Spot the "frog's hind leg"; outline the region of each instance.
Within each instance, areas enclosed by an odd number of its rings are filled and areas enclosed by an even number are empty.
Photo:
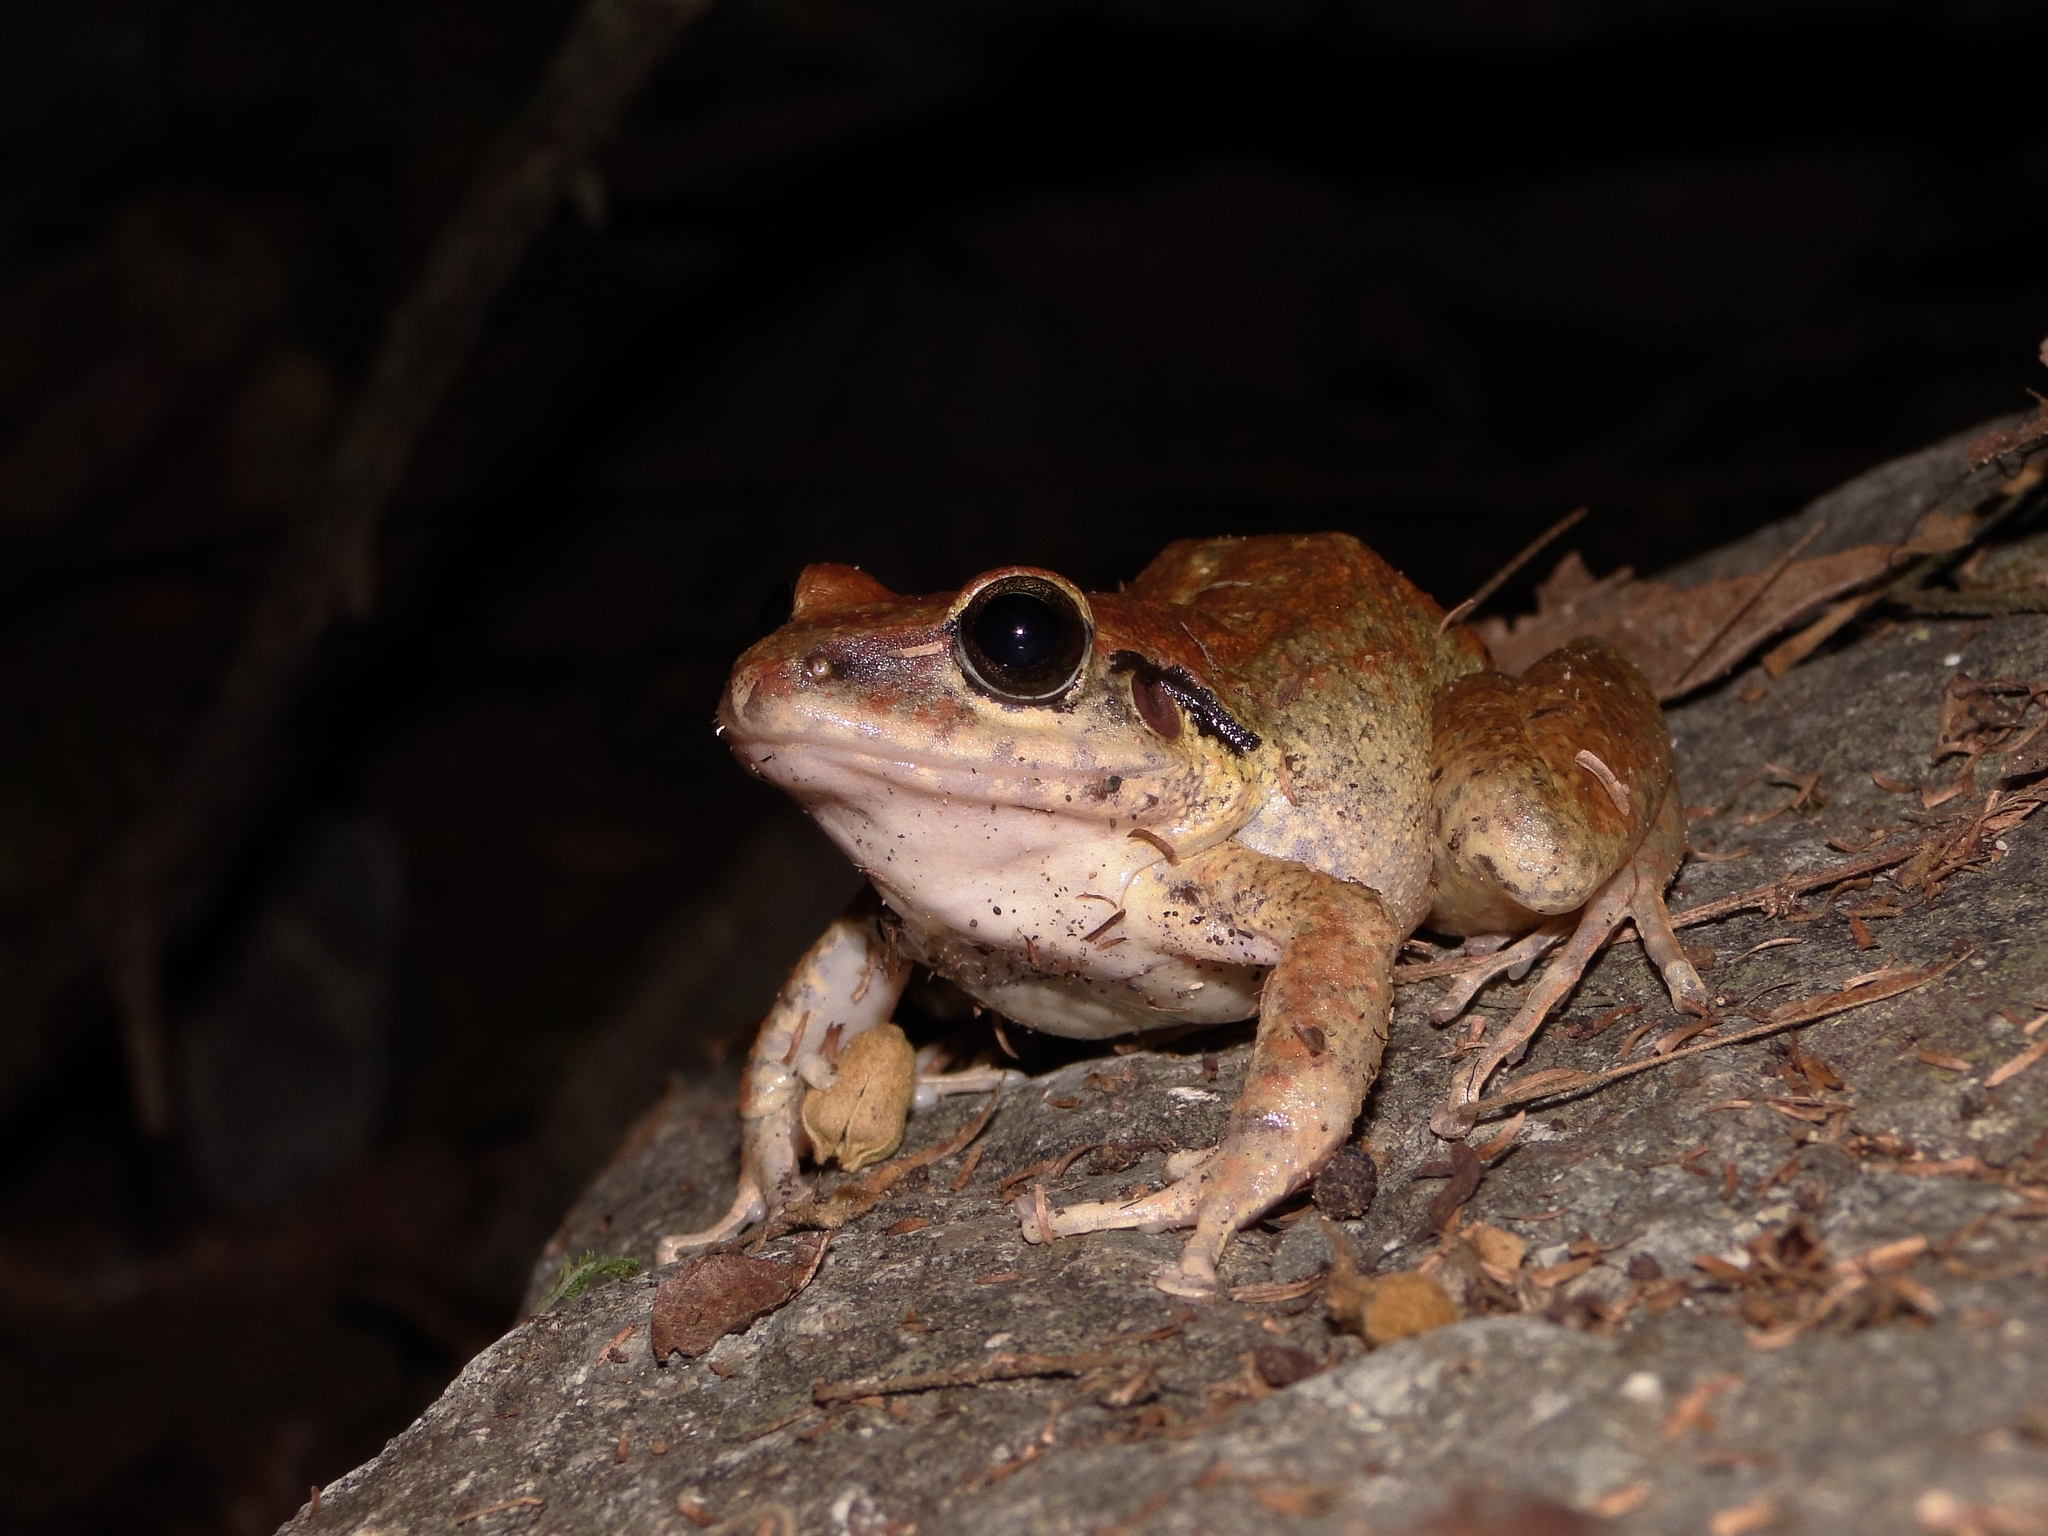
[[[1474,1122],[1472,1108],[1495,1069],[1519,1058],[1543,1018],[1566,997],[1607,937],[1623,922],[1633,920],[1678,1007],[1705,1013],[1708,995],[1673,934],[1661,894],[1683,856],[1685,841],[1669,740],[1658,702],[1642,676],[1620,653],[1599,640],[1583,639],[1552,652],[1517,679],[1493,672],[1470,673],[1447,688],[1436,705],[1432,754],[1433,869],[1431,926],[1453,934],[1535,928],[1528,938],[1459,981],[1431,1014],[1447,1023],[1513,954],[1572,935],[1546,965],[1527,1001],[1495,1042],[1460,1070],[1448,1101],[1431,1121],[1439,1135],[1462,1136]]]
[[[892,942],[880,902],[871,892],[865,892],[824,932],[791,972],[751,1047],[740,1090],[741,1166],[735,1200],[720,1221],[700,1231],[664,1236],[656,1244],[657,1263],[670,1264],[687,1251],[724,1241],[757,1222],[774,1219],[799,1192],[799,1109],[808,1076],[818,1076],[818,1058],[828,1059],[853,1038],[890,1019],[911,969]]]
[[[1662,894],[1685,848],[1676,795],[1669,797],[1656,825],[1626,865],[1608,880],[1582,910],[1569,940],[1546,964],[1528,998],[1498,1036],[1458,1071],[1448,1100],[1431,1119],[1431,1129],[1444,1138],[1462,1137],[1477,1123],[1473,1107],[1482,1096],[1486,1082],[1499,1067],[1520,1062],[1530,1040],[1551,1011],[1565,1000],[1606,941],[1624,922],[1633,921],[1677,1008],[1702,1017],[1710,1011],[1708,992],[1676,938]]]

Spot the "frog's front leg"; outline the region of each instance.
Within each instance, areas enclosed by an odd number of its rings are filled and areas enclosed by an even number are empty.
[[[740,1091],[741,1163],[737,1194],[727,1213],[709,1229],[660,1238],[656,1251],[658,1263],[669,1264],[687,1250],[725,1240],[758,1221],[773,1220],[798,1193],[799,1112],[808,1077],[819,1077],[819,1062],[829,1061],[857,1036],[889,1020],[909,976],[910,964],[898,951],[885,924],[882,905],[870,889],[832,923],[793,969],[766,1017],[751,1048]]]
[[[1678,1008],[1706,1014],[1709,995],[1672,931],[1662,894],[1684,854],[1685,839],[1668,734],[1656,698],[1634,666],[1602,641],[1578,640],[1543,658],[1520,679],[1485,671],[1460,678],[1441,696],[1435,709],[1432,787],[1434,863],[1431,927],[1456,935],[1535,929],[1525,943],[1532,954],[1569,932],[1513,1021],[1458,1073],[1449,1099],[1430,1122],[1440,1136],[1462,1136],[1474,1123],[1473,1107],[1494,1070],[1519,1058],[1548,1013],[1565,999],[1610,933],[1632,920]],[[1454,991],[1432,1017],[1446,1023],[1477,989],[1470,984]]]
[[[1392,964],[1402,933],[1375,893],[1318,871],[1232,846],[1206,853],[1174,869],[1170,878],[1176,904],[1186,906],[1190,887],[1210,918],[1262,939],[1279,951],[1261,992],[1259,1024],[1249,1073],[1218,1151],[1195,1171],[1139,1201],[1079,1204],[1040,1220],[1037,1197],[1027,1195],[1017,1206],[1027,1240],[1036,1241],[1116,1228],[1162,1229],[1195,1226],[1178,1263],[1155,1280],[1162,1290],[1190,1297],[1214,1294],[1218,1259],[1230,1237],[1308,1181],[1343,1143],[1378,1068],[1390,1018]]]

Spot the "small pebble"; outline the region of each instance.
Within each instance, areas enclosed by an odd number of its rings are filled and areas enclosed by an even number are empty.
[[[1275,1343],[1268,1343],[1258,1347],[1254,1354],[1254,1367],[1260,1379],[1269,1387],[1280,1389],[1319,1373],[1323,1367],[1315,1358],[1302,1350]]]
[[[1367,1155],[1355,1147],[1342,1147],[1316,1177],[1312,1189],[1314,1202],[1323,1213],[1338,1221],[1357,1220],[1366,1214],[1377,1192],[1377,1167]]]

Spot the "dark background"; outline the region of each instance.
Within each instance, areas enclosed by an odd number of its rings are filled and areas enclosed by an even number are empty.
[[[293,712],[259,815],[220,853],[227,874],[171,959],[180,1119],[167,1144],[133,1132],[107,991],[78,935],[84,887],[117,838],[154,804],[213,694],[278,540],[393,303],[483,155],[528,94],[571,15],[563,0],[15,0],[0,15],[0,1520],[17,1531],[261,1532],[383,1441],[508,1321],[551,1220],[670,1071],[712,1071],[852,876],[715,747],[709,711],[765,593],[808,560],[852,560],[902,590],[936,590],[1013,560],[1112,585],[1175,536],[1333,527],[1356,531],[1448,603],[1571,506],[1590,562],[1653,569],[1783,515],[1858,470],[2026,404],[2048,318],[2048,124],[2037,89],[2048,15],[2034,2],[1419,0],[1403,3],[721,0],[661,71],[505,296],[383,525],[375,615],[331,634]]]

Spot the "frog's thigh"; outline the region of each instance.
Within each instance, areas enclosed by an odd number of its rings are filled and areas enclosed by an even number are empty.
[[[1674,780],[1669,738],[1657,701],[1638,670],[1601,640],[1581,639],[1547,655],[1519,679],[1495,672],[1468,673],[1445,690],[1435,705],[1432,756],[1432,836],[1435,887],[1430,926],[1458,934],[1520,931],[1582,906],[1625,865],[1657,821]]]
[[[793,969],[769,1011],[750,1051],[740,1091],[741,1163],[738,1189],[732,1206],[719,1222],[699,1232],[666,1236],[657,1243],[657,1262],[672,1263],[684,1250],[720,1241],[783,1208],[798,1183],[798,1111],[806,1088],[804,1069],[817,1076],[818,1063],[890,1018],[909,975],[909,963],[898,952],[883,925],[881,903],[866,890],[825,931]]]
[[[1027,1237],[1035,1241],[1112,1228],[1195,1226],[1178,1265],[1158,1278],[1160,1288],[1189,1297],[1214,1293],[1216,1263],[1229,1237],[1307,1181],[1342,1143],[1379,1066],[1390,1012],[1392,962],[1402,934],[1373,891],[1313,870],[1232,847],[1204,856],[1184,872],[1233,924],[1276,941],[1282,953],[1262,988],[1258,1033],[1248,1074],[1221,1146],[1202,1168],[1138,1202],[1082,1204],[1042,1219],[1034,1196],[1017,1202]]]

